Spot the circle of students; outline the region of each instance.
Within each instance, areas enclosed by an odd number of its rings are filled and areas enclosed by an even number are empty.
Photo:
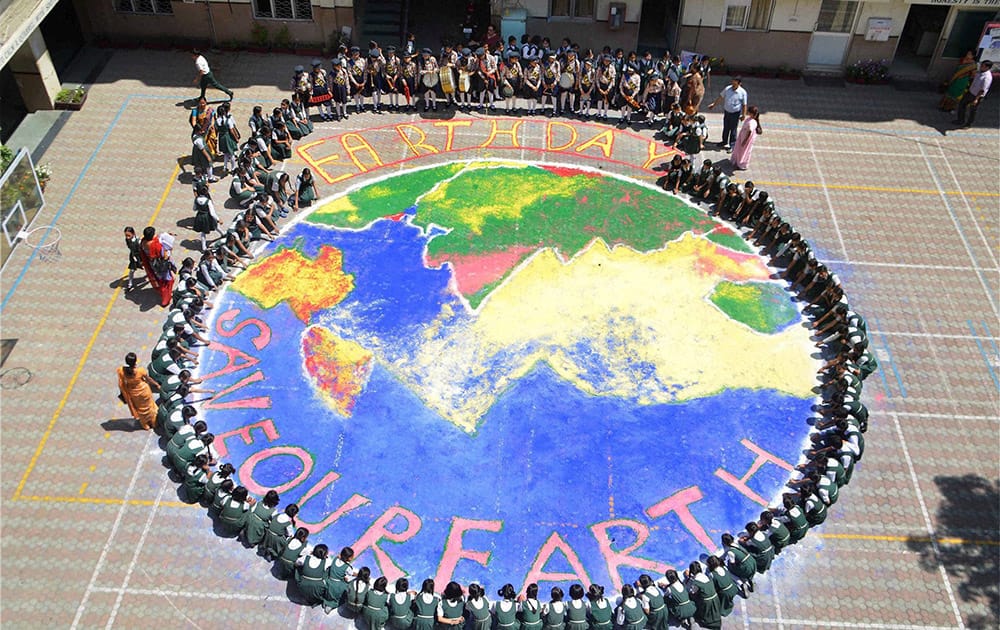
[[[207,506],[225,536],[236,537],[275,565],[277,576],[294,581],[304,603],[363,618],[371,630],[431,630],[466,625],[473,630],[613,630],[665,630],[670,626],[721,628],[722,619],[733,611],[735,599],[754,591],[754,577],[767,571],[776,555],[824,521],[863,454],[869,412],[861,401],[862,381],[877,369],[864,319],[850,308],[838,277],[816,258],[808,242],[779,215],[771,198],[748,180],[741,188],[708,159],[697,172],[686,157],[676,155],[659,183],[666,190],[709,206],[707,211],[733,223],[779,273],[803,305],[826,361],[819,371],[822,402],[816,406],[810,447],[780,504],[769,508],[737,535],[722,534],[720,554],[703,556],[681,573],[670,569],[662,576],[641,575],[634,584],[624,584],[613,602],[600,584],[569,584],[567,600],[562,587],[552,587],[547,603],[540,600],[538,584],[529,584],[523,593],[504,583],[492,602],[481,583],[439,585],[429,578],[412,590],[406,577],[395,581],[373,576],[370,567],[354,567],[354,550],[347,546],[332,554],[326,544],[311,544],[308,529],[297,524],[298,504],[281,506],[279,494],[272,490],[258,500],[234,481],[234,465],[216,461],[212,435],[195,408],[194,394],[210,394],[191,373],[198,363],[195,347],[209,343],[202,313],[211,306],[210,295],[247,265],[253,240],[273,240],[278,233],[277,220],[315,200],[317,191],[307,168],[290,184],[288,173],[273,170],[275,163],[291,156],[291,141],[312,132],[307,103],[321,105],[322,118],[345,117],[348,85],[360,112],[367,84],[377,112],[382,94],[388,95],[390,109],[414,109],[418,74],[439,63],[424,49],[421,70],[415,68],[411,51],[398,60],[391,46],[385,58],[373,48],[365,65],[355,48],[334,60],[332,79],[315,63],[311,74],[297,68],[292,94],[266,116],[258,105],[249,120],[251,138],[242,144],[227,102],[213,112],[202,99],[191,113],[195,229],[202,234],[202,259],[185,258],[178,269],[169,260],[174,238],[148,227],[140,240],[131,227],[124,230],[130,255],[127,289],[134,287],[134,271],[142,267],[170,309],[146,370],[136,366],[136,356],[130,352],[121,371],[137,383],[129,396],[130,409],[137,390],[146,387],[156,417],[139,418],[145,428],[163,431],[169,465],[182,482],[185,499]],[[549,95],[553,113],[573,111],[587,117],[594,92],[545,91],[550,72],[529,70],[523,83],[544,103]],[[232,179],[230,195],[243,209],[223,233],[211,196],[213,153],[221,154]],[[507,50],[504,59],[527,58],[529,69],[545,58],[575,60],[573,48],[551,55]],[[483,68],[483,51],[470,54],[445,45],[442,63],[458,68],[463,56]],[[493,105],[493,84],[485,75],[479,103]],[[392,89],[383,77],[397,75],[409,87]],[[612,100],[598,88],[599,118]],[[318,85],[333,86],[330,98],[317,98]],[[437,100],[426,90],[424,107],[436,108]],[[455,105],[470,107],[459,89]],[[595,65],[584,60],[582,72]]]

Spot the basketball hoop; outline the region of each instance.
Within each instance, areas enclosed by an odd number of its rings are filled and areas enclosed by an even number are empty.
[[[46,226],[33,229],[29,231],[22,231],[18,233],[17,238],[21,240],[38,253],[39,259],[45,262],[51,262],[61,259],[61,254],[59,247],[59,242],[61,238],[61,233],[59,229],[53,226]],[[38,242],[32,242],[33,237]]]

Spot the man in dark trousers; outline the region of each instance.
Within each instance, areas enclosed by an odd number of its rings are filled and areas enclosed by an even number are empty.
[[[197,50],[193,50],[191,54],[199,74],[192,83],[199,84],[201,92],[199,98],[205,98],[205,92],[208,87],[212,87],[227,94],[230,101],[233,99],[233,92],[218,82],[214,76],[205,57]]]
[[[742,81],[741,77],[733,77],[730,85],[724,88],[720,94],[708,107],[712,109],[722,100],[724,111],[722,138],[720,144],[724,150],[730,150],[735,141],[739,124],[746,116],[748,97],[746,90],[741,85]]]
[[[967,92],[963,96],[958,106],[957,119],[952,122],[963,128],[971,127],[975,119],[977,108],[990,89],[992,82],[992,61],[987,60],[982,62]]]

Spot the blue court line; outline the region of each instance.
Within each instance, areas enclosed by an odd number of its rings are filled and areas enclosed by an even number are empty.
[[[993,348],[994,354],[1000,359],[1000,349],[995,341],[992,333],[985,320],[982,320],[981,323]]]
[[[944,135],[937,131],[923,130],[912,130],[888,133],[884,131],[836,126],[792,124],[786,123],[768,123],[771,128],[795,130],[816,131],[832,131],[859,134],[870,135],[874,134],[884,136],[905,137],[911,135],[940,137]],[[978,133],[974,132],[964,133],[963,131],[962,137],[996,138],[997,134]],[[956,127],[955,131],[959,131]]]
[[[890,387],[884,369],[877,369],[876,371],[879,375],[883,383],[887,399],[888,398],[892,398],[891,388]]]
[[[965,233],[952,208],[946,194],[940,194],[945,206],[957,229],[968,253],[978,276],[986,291],[991,307],[996,308],[996,301],[990,285],[979,270],[980,266],[972,249],[971,244]],[[925,162],[937,188],[943,193],[944,189],[929,157],[921,149],[921,154]]]
[[[992,379],[996,387],[1000,390],[1000,380],[993,368],[988,355],[982,343],[978,337],[978,332],[971,320],[967,320],[967,323],[986,365]]]
[[[124,101],[73,184],[69,193],[60,206],[47,228],[40,242],[44,242],[70,201],[95,160],[99,152],[110,136],[132,98],[131,94]],[[27,271],[38,252],[37,248],[33,250],[14,282],[0,303],[0,311],[1,313],[24,277]]]
[[[901,396],[906,399],[907,396],[906,389],[900,376],[899,372],[893,359],[886,337],[879,332],[882,342],[882,346],[885,350],[888,360],[889,365],[892,370],[900,390]],[[880,327],[877,321],[873,318],[871,318],[876,330],[880,330]]]

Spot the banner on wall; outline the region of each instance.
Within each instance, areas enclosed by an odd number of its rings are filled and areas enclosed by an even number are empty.
[[[992,61],[995,63],[1000,63],[1000,22],[988,22],[984,27],[978,48],[980,49],[979,61]]]

